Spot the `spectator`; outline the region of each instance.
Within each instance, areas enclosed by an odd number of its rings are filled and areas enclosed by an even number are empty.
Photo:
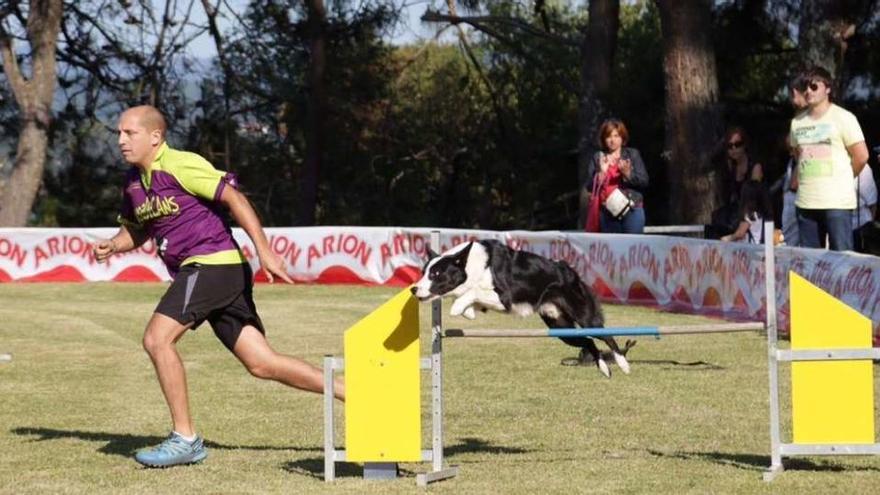
[[[626,146],[629,137],[627,128],[622,121],[615,119],[608,119],[601,125],[598,134],[598,139],[601,150],[595,153],[588,166],[586,189],[592,191],[590,198],[586,229],[591,232],[643,234],[645,224],[644,201],[642,190],[648,186],[649,178],[643,161],[637,149]]]
[[[733,233],[723,236],[721,240],[727,242],[731,241],[746,242],[753,244],[761,244],[765,243],[763,225],[764,221],[773,217],[768,190],[759,182],[750,180],[745,182],[742,187],[739,201],[740,205],[739,222]]]
[[[804,93],[807,105],[805,111],[798,114],[791,122],[790,141],[798,159],[795,182],[797,186],[796,206],[801,245],[807,247],[822,248],[827,233],[830,249],[838,251],[851,250],[853,246],[851,212],[858,205],[852,179],[858,176],[868,159],[868,152],[862,132],[856,117],[851,113],[830,101],[833,83],[829,72],[819,66],[806,70],[803,77],[807,84]]]
[[[855,189],[858,199],[858,206],[855,210],[852,217],[853,239],[854,251],[866,253],[865,244],[863,240],[863,233],[871,224],[875,217],[878,192],[870,165],[866,164],[858,176],[855,180]]]
[[[735,126],[727,129],[723,142],[724,152],[721,187],[721,206],[713,212],[709,238],[718,238],[731,233],[738,227],[741,212],[740,195],[743,185],[748,181],[763,182],[764,175],[762,165],[750,158],[748,150],[748,137],[743,128]]]
[[[788,143],[790,154],[782,184],[783,200],[781,222],[783,238],[786,245],[795,247],[800,245],[800,237],[798,227],[795,203],[797,186],[792,177],[797,160],[793,152],[793,147]],[[806,107],[806,101],[804,95],[806,84],[802,77],[798,76],[789,85],[789,96],[796,115],[803,111]]]

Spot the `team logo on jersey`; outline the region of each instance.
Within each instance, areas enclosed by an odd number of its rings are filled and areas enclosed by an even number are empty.
[[[174,196],[163,197],[153,196],[148,198],[142,204],[135,208],[135,214],[139,223],[144,223],[150,220],[161,217],[176,214],[180,208]]]

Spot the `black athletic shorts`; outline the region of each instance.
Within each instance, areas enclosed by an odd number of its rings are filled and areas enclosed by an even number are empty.
[[[190,329],[194,330],[207,319],[217,336],[231,352],[243,328],[247,323],[257,328],[261,333],[265,333],[252,297],[252,272],[248,263],[241,264],[219,265],[192,264],[183,266],[160,301],[155,312],[168,316],[182,324],[194,323]]]

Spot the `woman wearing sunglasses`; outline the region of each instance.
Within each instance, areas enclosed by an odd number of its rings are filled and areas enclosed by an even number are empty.
[[[714,233],[709,236],[717,238],[734,232],[739,224],[740,198],[743,185],[748,181],[754,181],[763,184],[764,175],[762,165],[750,158],[748,151],[748,136],[742,127],[735,126],[728,128],[724,135],[723,146],[723,168],[721,184],[721,207],[715,210],[712,217],[712,229]]]

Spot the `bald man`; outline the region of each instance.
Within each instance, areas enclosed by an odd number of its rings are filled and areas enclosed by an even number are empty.
[[[173,281],[156,308],[144,331],[143,345],[154,365],[163,394],[170,410],[173,428],[168,438],[158,446],[138,452],[134,459],[148,467],[164,467],[201,462],[207,455],[203,440],[195,431],[190,415],[185,370],[175,345],[188,329],[194,330],[206,319],[218,338],[255,377],[277,381],[296,388],[319,393],[323,391],[323,376],[321,370],[299,359],[277,353],[269,345],[252,297],[252,273],[228,226],[218,212],[218,207],[225,207],[253,242],[262,268],[271,283],[275,277],[292,284],[283,262],[270,248],[261,224],[247,199],[238,191],[235,175],[217,170],[199,155],[170,148],[165,142],[166,120],[155,107],[138,105],[122,113],[118,126],[118,145],[124,160],[132,166],[125,176],[119,230],[113,238],[97,241],[93,246],[94,255],[100,263],[112,255],[136,249],[149,238],[153,239]],[[337,399],[344,400],[343,382],[336,381]]]

